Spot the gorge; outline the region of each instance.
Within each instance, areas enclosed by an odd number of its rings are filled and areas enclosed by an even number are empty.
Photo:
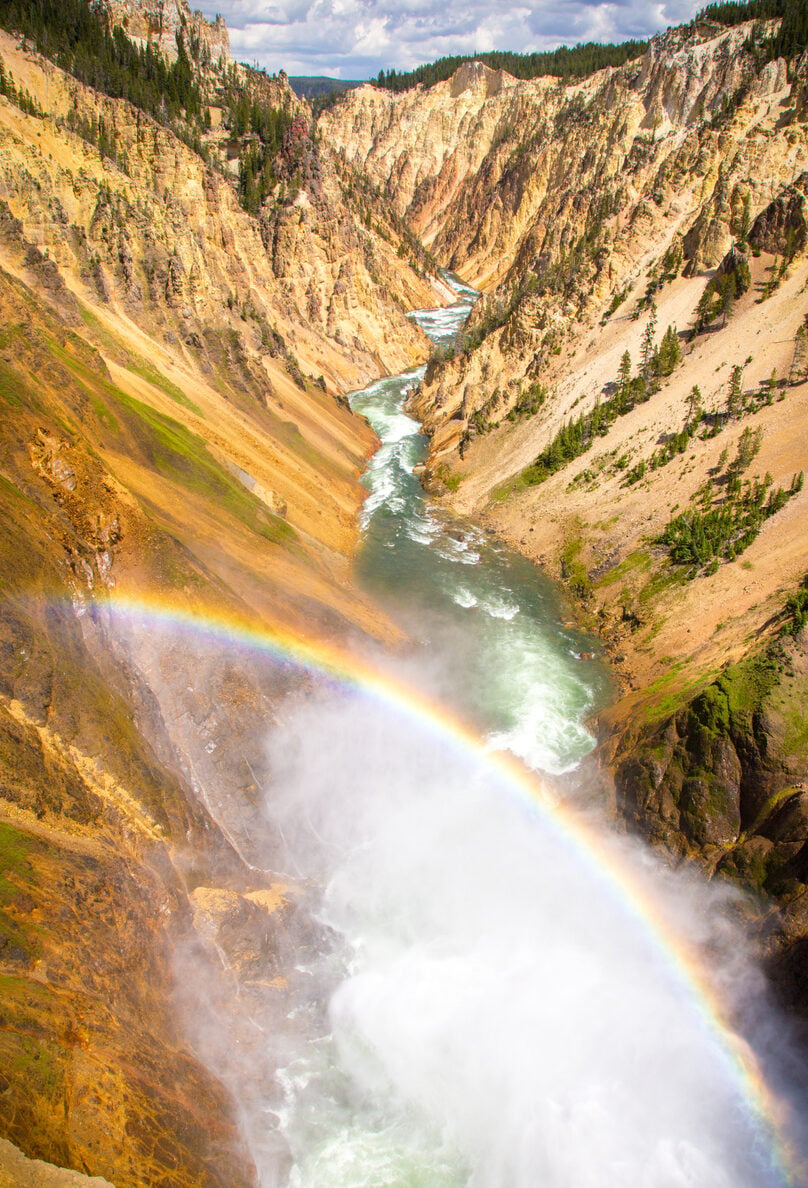
[[[592,798],[586,783],[549,790],[532,776],[573,770],[595,743],[582,726],[606,691],[593,656],[581,666],[582,637],[562,626],[555,594],[523,562],[473,528],[428,506],[412,471],[424,448],[402,404],[420,375],[412,371],[353,395],[352,404],[368,416],[382,443],[370,463],[360,573],[420,645],[402,664],[376,656],[371,669],[407,683],[380,688],[378,676],[347,691],[331,688],[289,710],[270,737],[270,763],[276,779],[268,811],[283,840],[279,866],[316,887],[314,915],[328,935],[297,989],[314,1029],[279,1074],[284,1097],[276,1112],[294,1159],[288,1182],[310,1186],[400,1184],[518,1186],[546,1183],[781,1184],[798,1178],[804,1104],[787,1026],[768,1001],[729,905],[698,881],[649,865],[646,853],[615,837],[599,813],[566,807]],[[707,942],[723,1001],[754,1022],[748,1050],[735,1049],[720,1019],[703,1029],[714,1008],[705,985],[680,955]],[[744,1085],[758,1059],[776,1069],[782,1096],[774,1109]],[[452,338],[468,307],[416,314],[438,344]],[[446,712],[451,706],[476,726],[472,733]]]
[[[767,48],[778,26],[704,19],[653,40],[642,58],[577,79],[520,80],[471,62],[437,85],[396,94],[361,86],[313,120],[285,82],[231,63],[226,31],[183,4],[110,3],[134,75],[90,87],[78,58],[43,46],[21,3],[0,32],[1,573],[0,606],[0,1122],[0,1182],[213,1185],[324,1185],[798,1184],[805,1182],[804,1009],[806,795],[804,578],[805,192],[804,54]],[[705,518],[711,509],[748,517],[727,547],[678,569],[663,534],[678,512]],[[155,104],[132,84],[147,45],[165,57],[177,105]]]

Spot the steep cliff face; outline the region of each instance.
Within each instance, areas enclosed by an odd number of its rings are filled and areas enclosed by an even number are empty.
[[[0,34],[4,94],[0,98],[0,571],[0,979],[0,1131],[24,1153],[0,1152],[0,1174],[47,1177],[25,1157],[124,1184],[245,1185],[254,1182],[253,1143],[269,1141],[245,1125],[227,1087],[232,1051],[249,1055],[259,1019],[269,1028],[284,1012],[284,982],[277,964],[301,891],[272,885],[273,839],[264,824],[264,731],[280,701],[311,679],[216,634],[206,624],[225,620],[333,641],[360,635],[394,640],[396,633],[354,586],[351,566],[362,494],[357,477],[374,443],[371,431],[347,407],[344,390],[424,358],[424,341],[404,309],[436,302],[415,244],[341,162],[311,138],[307,116],[281,79],[255,82],[267,103],[285,112],[285,133],[273,162],[275,189],[255,215],[244,210],[232,165],[248,140],[214,114],[204,154],[141,110],[86,88],[6,34]],[[202,84],[212,102],[241,76],[203,62]],[[246,982],[234,1016],[234,980]],[[188,1017],[211,1024],[190,1033]]]
[[[451,80],[434,87],[396,95],[368,86],[350,91],[334,110],[324,112],[318,121],[325,137],[353,166],[384,190],[395,207],[428,246],[434,244],[467,181],[477,174],[495,142],[507,139],[517,117],[529,118],[549,88],[542,82],[523,85],[501,71],[495,73],[480,63],[465,64]]]
[[[187,0],[104,0],[103,6],[109,15],[111,24],[121,27],[136,44],[149,45],[157,52],[171,59],[177,55],[177,37],[185,34],[199,46],[201,55],[208,60],[227,64],[231,61],[229,35],[224,19],[218,14],[213,22],[208,22],[200,12],[191,10]]]
[[[460,422],[481,408],[499,386],[499,401],[482,411],[493,421],[510,411],[517,386],[526,377],[552,380],[568,362],[556,356],[567,329],[576,333],[654,265],[674,239],[682,239],[689,273],[715,267],[729,248],[746,203],[755,214],[800,172],[804,164],[803,126],[792,121],[787,131],[780,118],[802,90],[799,78],[790,86],[782,59],[759,67],[743,47],[751,28],[743,26],[706,39],[690,30],[675,30],[655,40],[642,60],[571,85],[547,79],[524,82],[505,78],[478,64],[464,67],[451,81],[394,97],[370,88],[357,89],[321,118],[333,143],[390,190],[392,199],[421,231],[425,225],[415,197],[422,176],[452,176],[429,214],[433,249],[441,261],[487,291],[477,316],[477,332],[487,341],[443,375],[439,368],[430,376],[420,408],[438,427],[461,411]],[[441,411],[431,418],[431,403],[440,403]]]
[[[756,213],[805,167],[804,135],[799,127],[784,135],[774,134],[789,92],[783,62],[770,63],[757,73],[743,55],[741,31],[733,30],[704,45],[652,48],[639,67],[626,67],[556,95],[556,111],[534,139],[518,148],[499,146],[482,175],[468,184],[458,208],[448,219],[436,250],[451,253],[452,264],[484,278],[492,276],[489,260],[500,260],[499,286],[481,306],[478,317],[479,348],[442,377],[438,369],[425,391],[420,407],[436,426],[461,410],[461,421],[478,412],[486,422],[497,422],[512,409],[523,387],[538,379],[549,388],[572,369],[582,341],[616,300],[619,319],[654,279],[664,273],[666,252],[682,253],[687,272],[695,277],[719,264],[739,228],[745,207]],[[625,347],[636,353],[637,337],[624,333]],[[737,102],[741,105],[731,120],[720,114]],[[446,409],[432,418],[432,404]]]
[[[569,86],[549,80],[501,85],[478,69],[472,141],[484,160],[459,182],[434,240],[436,252],[469,279],[490,284],[465,340],[450,359],[435,359],[412,405],[431,433],[433,469],[454,474],[451,502],[461,510],[482,513],[532,555],[557,564],[572,545],[603,591],[594,596],[613,607],[628,585],[609,576],[666,525],[675,504],[686,505],[726,446],[731,453],[746,424],[733,410],[726,437],[705,436],[724,403],[733,366],[742,366],[747,408],[756,407],[754,427],[763,429],[759,468],[787,481],[805,460],[800,446],[785,443],[784,419],[799,423],[804,393],[791,360],[803,313],[798,299],[805,276],[800,179],[808,152],[801,108],[803,62],[759,61],[747,47],[751,25],[718,32],[686,28],[655,39],[643,60]],[[422,133],[443,109],[450,111],[462,78],[431,89],[379,100],[357,90],[329,116],[347,154],[379,170],[383,158],[391,184],[416,172]],[[650,399],[630,400],[587,439],[587,449],[540,476],[523,474],[567,423],[615,396],[623,353],[629,351],[630,381],[646,370],[644,338],[657,350],[667,325],[678,329],[678,361],[652,384]],[[779,583],[801,578],[797,501],[766,542],[773,561],[753,584],[724,569],[692,586],[698,603],[709,581],[717,587],[716,610],[737,584],[741,610],[774,596]],[[692,433],[687,452],[662,461],[660,446],[685,426],[694,383],[708,418]],[[681,639],[659,637],[658,622],[645,665],[640,647],[632,648],[640,682],[663,654],[680,656]],[[734,274],[730,303],[705,321],[697,311],[715,269],[714,295],[725,273]],[[401,147],[397,163],[389,146],[393,132],[375,116],[381,103],[400,116]],[[740,237],[746,279],[739,285],[730,249]],[[772,403],[752,399],[775,369],[777,373]],[[625,481],[645,461],[643,481]],[[462,141],[463,120],[454,119],[456,140]],[[408,208],[414,187],[404,187],[403,207]]]
[[[804,629],[787,631],[782,638],[736,664],[725,667],[716,678],[672,713],[661,710],[631,720],[610,746],[618,808],[632,827],[678,856],[697,858],[712,871],[741,883],[754,893],[765,921],[769,968],[784,1001],[804,1015],[808,996],[805,957],[808,928],[808,816],[808,757],[804,722],[808,644]]]
[[[120,665],[81,615],[92,590],[120,582],[129,564],[151,567],[157,581],[163,564],[194,575],[180,547],[117,479],[98,456],[97,418],[124,431],[108,401],[114,389],[96,355],[62,327],[20,284],[2,276],[3,327],[2,566],[0,725],[0,831],[4,866],[0,899],[3,1000],[0,1024],[2,1130],[30,1156],[103,1174],[116,1184],[156,1181],[171,1169],[177,1184],[250,1183],[249,1159],[242,1155],[226,1094],[194,1057],[164,999],[173,982],[171,940],[191,930],[182,852],[195,850],[198,867],[233,879],[241,867],[196,796],[190,796],[173,764],[160,763],[137,705],[135,673]]]
[[[175,353],[205,375],[215,374],[227,355],[264,372],[263,359],[284,358],[295,380],[301,368],[343,390],[377,373],[379,367],[406,367],[423,353],[423,340],[401,308],[412,298],[429,301],[434,291],[397,256],[398,240],[355,226],[334,163],[311,143],[304,126],[282,151],[282,167],[305,181],[292,200],[268,206],[256,220],[240,208],[233,185],[165,129],[128,104],[99,97],[48,65],[17,50],[13,39],[4,35],[0,50],[9,71],[49,114],[41,118],[25,114],[9,102],[3,107],[3,195],[26,240],[47,254],[66,284],[92,305],[115,305],[145,331],[177,339]],[[102,151],[64,124],[84,129],[102,124],[108,133]],[[280,320],[287,336],[273,335]],[[286,87],[289,105],[297,104]]]
[[[808,770],[793,724],[802,701],[803,635],[775,645],[786,597],[798,588],[808,567],[801,474],[808,462],[802,425],[808,408],[805,360],[805,178],[808,138],[804,121],[805,59],[771,60],[758,50],[768,29],[730,28],[687,27],[654,39],[643,60],[575,82],[501,80],[479,68],[440,86],[392,97],[356,90],[329,115],[331,135],[345,153],[385,181],[414,226],[428,228],[436,257],[485,290],[466,335],[455,350],[434,358],[412,406],[431,434],[430,467],[434,491],[461,512],[472,513],[563,580],[604,637],[622,677],[623,695],[603,717],[604,761],[612,766],[619,810],[633,828],[780,898],[791,957],[781,959],[793,1000],[806,998],[794,981],[806,901],[801,792]],[[705,706],[736,696],[739,681],[723,668],[751,656],[778,675],[715,723],[704,724]],[[444,179],[443,197],[428,209],[417,204],[421,158]]]
[[[489,290],[504,280],[508,293],[528,269],[540,274],[567,253],[597,217],[611,231],[630,220],[638,203],[647,198],[664,162],[677,164],[683,203],[707,198],[710,181],[707,158],[712,157],[712,184],[728,143],[697,145],[697,156],[680,160],[681,148],[744,91],[744,99],[781,99],[788,89],[782,60],[758,70],[742,48],[749,30],[746,26],[704,40],[677,29],[654,41],[643,59],[570,85],[548,78],[522,82],[477,63],[466,64],[448,82],[395,95],[367,87],[353,90],[320,120],[332,144],[389,191],[392,201],[430,243],[443,263],[459,270],[471,282]],[[714,265],[730,241],[725,230],[723,248],[713,243]],[[758,103],[751,124],[763,114]],[[689,185],[681,186],[687,174],[694,174]]]

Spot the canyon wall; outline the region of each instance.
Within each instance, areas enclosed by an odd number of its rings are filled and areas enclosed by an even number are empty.
[[[157,121],[145,108],[99,93],[59,69],[17,36],[0,32],[0,492],[2,597],[0,601],[0,1130],[0,1182],[77,1183],[227,1185],[253,1184],[256,1144],[271,1142],[232,1094],[233,1053],[243,1059],[288,1008],[282,959],[303,889],[275,884],[262,800],[270,780],[264,746],[267,724],[289,693],[304,694],[313,678],[232,640],[237,631],[279,631],[308,640],[397,640],[397,632],[353,585],[361,470],[376,441],[366,423],[349,411],[345,391],[424,360],[428,343],[404,312],[446,299],[409,233],[324,143],[286,84],[228,63],[224,30],[206,26],[183,6],[111,5],[132,36],[168,50],[178,28],[203,39],[195,72],[208,114]],[[259,136],[233,126],[232,98],[244,92],[285,129],[271,162],[274,190],[255,213],[246,211],[240,169]],[[250,1083],[258,1094],[271,1074],[263,1049]]]
[[[135,44],[151,46],[154,51],[170,58],[176,57],[178,50],[178,38],[184,35],[198,44],[202,54],[209,61],[231,62],[229,35],[224,19],[218,13],[213,22],[208,22],[200,12],[190,10],[186,0],[102,0],[112,25],[120,27]]]
[[[790,1001],[807,1001],[798,958],[806,926],[805,810],[808,757],[802,732],[804,640],[798,604],[808,564],[802,479],[808,456],[802,425],[808,410],[805,359],[805,171],[808,164],[804,57],[778,58],[764,49],[770,26],[692,24],[654,38],[643,58],[579,81],[516,80],[469,63],[448,82],[395,95],[357,88],[322,117],[340,150],[382,184],[442,262],[485,290],[465,335],[450,352],[436,352],[412,406],[432,437],[427,477],[435,494],[460,513],[472,514],[566,584],[585,619],[601,633],[623,692],[599,722],[614,804],[629,825],[671,849],[776,897],[782,907],[779,967]],[[766,679],[740,680],[735,665],[761,665]]]

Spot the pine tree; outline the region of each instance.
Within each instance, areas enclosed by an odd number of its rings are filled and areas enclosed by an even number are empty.
[[[738,441],[736,449],[736,456],[730,467],[730,471],[739,474],[746,470],[760,451],[763,435],[763,430],[761,426],[754,430],[748,426],[743,431]]]
[[[622,356],[618,373],[617,384],[617,393],[621,410],[627,409],[630,401],[630,397],[632,374],[632,366],[630,353],[627,349]]]
[[[683,250],[681,241],[677,238],[666,251],[662,259],[662,275],[664,280],[673,280],[678,274],[683,262]]]
[[[751,219],[751,198],[748,193],[744,198],[741,224],[739,236],[739,243],[746,244],[750,227]]]
[[[726,411],[728,419],[732,419],[739,412],[742,396],[743,366],[737,365],[732,368],[727,396]]]
[[[719,281],[719,293],[721,304],[720,310],[723,316],[722,326],[726,326],[727,321],[733,310],[737,293],[737,287],[736,278],[734,272],[728,272],[721,277]]]
[[[702,395],[699,386],[694,384],[687,398],[687,409],[686,428],[692,430],[700,422],[702,411]]]
[[[700,333],[702,329],[712,321],[714,316],[713,306],[715,289],[711,280],[705,288],[699,301],[696,311],[695,334]]]
[[[801,382],[805,377],[805,365],[806,349],[808,345],[808,331],[804,321],[800,326],[795,337],[791,365],[788,378],[789,385]]]
[[[675,326],[669,325],[664,335],[656,356],[656,364],[655,369],[658,375],[667,376],[673,372],[681,359],[681,350],[678,336]]]
[[[778,380],[777,369],[773,368],[767,384],[766,395],[766,404],[771,405],[774,401],[778,386]]]
[[[652,302],[650,308],[650,316],[641,341],[641,373],[644,381],[648,384],[655,351],[654,342],[657,320],[657,311],[656,304]]]

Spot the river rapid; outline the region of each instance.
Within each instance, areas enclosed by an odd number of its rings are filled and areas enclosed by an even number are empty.
[[[369,493],[362,514],[364,541],[359,563],[361,578],[369,591],[432,656],[432,670],[440,673],[440,699],[474,720],[495,745],[508,749],[535,770],[558,773],[573,768],[594,744],[583,722],[603,700],[608,685],[606,668],[590,660],[597,645],[562,623],[560,604],[554,587],[524,558],[489,539],[478,527],[449,517],[428,501],[415,471],[428,451],[419,423],[403,411],[408,397],[425,374],[423,366],[401,376],[384,378],[352,396],[352,407],[367,418],[382,442],[362,479]],[[460,298],[455,305],[413,315],[438,348],[448,348],[460,335],[478,294],[454,278],[450,278]]]
[[[757,1188],[791,1182],[768,1121],[746,1083],[744,1070],[671,948],[655,936],[640,908],[552,814],[538,809],[502,768],[413,698],[413,706],[354,690],[323,689],[291,707],[272,733],[273,817],[284,840],[286,868],[313,888],[313,913],[321,939],[299,963],[293,1042],[278,1077],[283,1101],[273,1113],[292,1155],[282,1180],[292,1188]],[[370,420],[382,443],[367,467],[360,570],[365,586],[417,643],[403,659],[378,659],[393,675],[472,726],[492,754],[507,750],[533,771],[554,776],[575,770],[594,745],[586,721],[608,693],[608,679],[591,642],[567,625],[555,589],[528,563],[428,501],[414,472],[427,450],[418,423],[405,412],[406,398],[423,376],[423,368],[376,382],[352,397],[352,406]],[[717,979],[728,999],[763,1000],[758,977],[725,911],[731,895],[657,866],[643,848],[605,833],[603,845],[631,867],[648,900],[684,940],[712,949]],[[413,315],[437,345],[446,347],[460,333],[477,294],[450,276],[457,304]]]

